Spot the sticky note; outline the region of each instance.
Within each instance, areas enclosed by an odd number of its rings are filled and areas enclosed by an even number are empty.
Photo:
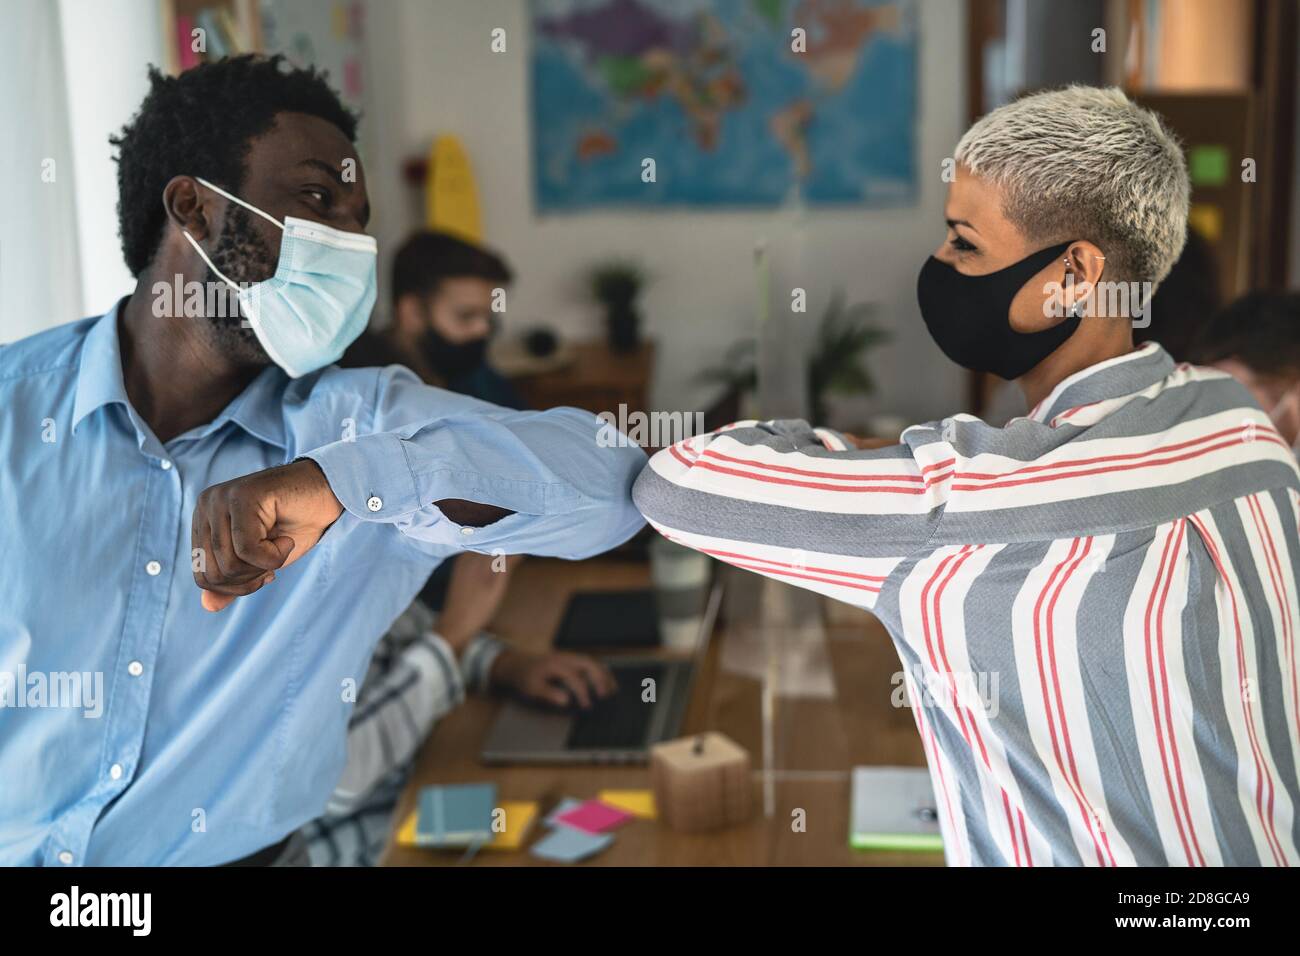
[[[1217,206],[1199,203],[1193,203],[1189,211],[1189,224],[1194,229],[1205,239],[1210,242],[1218,242],[1223,234],[1223,213]]]
[[[656,807],[652,790],[610,790],[598,791],[597,798],[608,805],[625,811],[636,817],[647,819],[656,819]]]
[[[606,849],[613,841],[612,834],[595,834],[567,826],[559,826],[543,839],[534,844],[530,852],[538,858],[554,862],[573,863],[587,858]]]
[[[1221,145],[1195,145],[1188,149],[1188,165],[1190,182],[1195,186],[1219,186],[1226,182],[1228,175],[1228,149]]]
[[[521,847],[536,817],[539,807],[536,802],[520,801],[501,801],[499,808],[502,812],[506,829],[501,832],[496,832],[493,837],[483,848],[487,850],[515,850]]]
[[[545,819],[547,826],[556,826],[558,817],[580,806],[582,801],[575,798],[563,798]]]
[[[413,810],[406,818],[399,829],[396,840],[399,846],[410,847],[416,846],[416,834],[417,812]]]
[[[599,833],[615,828],[633,817],[630,813],[597,800],[588,800],[577,807],[557,816],[557,823],[577,828],[590,833]]]

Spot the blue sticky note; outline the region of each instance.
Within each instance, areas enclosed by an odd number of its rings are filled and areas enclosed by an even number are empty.
[[[604,850],[613,842],[613,834],[593,834],[565,826],[559,826],[543,839],[534,844],[530,851],[538,858],[554,862],[571,863],[580,861]]]

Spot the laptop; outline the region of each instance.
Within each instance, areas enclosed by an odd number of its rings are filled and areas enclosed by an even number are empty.
[[[589,710],[557,710],[510,699],[502,707],[482,747],[481,758],[486,764],[594,764],[645,763],[651,745],[679,736],[699,661],[712,633],[721,599],[721,583],[714,584],[701,619],[696,652],[693,659],[621,655],[601,659],[612,672],[619,688],[611,696],[595,703]],[[642,699],[646,679],[654,679],[655,701],[647,702]]]

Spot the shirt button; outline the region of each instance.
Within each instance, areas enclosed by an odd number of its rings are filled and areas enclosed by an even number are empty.
[[[121,778],[123,774],[123,767],[119,764],[115,764],[110,767],[109,773],[112,779],[117,780]]]
[[[143,667],[140,661],[133,661],[128,664],[127,671],[132,676],[137,677],[141,675],[143,671]]]
[[[160,467],[164,470],[169,470],[172,466],[172,462],[167,459],[162,459],[160,462]]]
[[[73,856],[71,852],[65,850],[58,853],[58,858],[61,863],[65,865],[71,865],[73,861]]]
[[[161,570],[161,564],[155,560],[151,560],[146,564],[145,569],[150,576],[157,576]]]
[[[474,529],[470,527],[462,527],[460,530],[461,535],[466,536],[470,536],[474,533]]]
[[[377,496],[371,496],[367,501],[367,506],[370,511],[376,512],[382,509],[383,505],[382,499]]]

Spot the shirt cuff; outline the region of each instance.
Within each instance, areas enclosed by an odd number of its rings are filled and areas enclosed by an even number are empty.
[[[467,687],[462,663],[458,659],[454,648],[440,635],[434,631],[426,632],[415,644],[428,654],[430,659],[427,663],[426,678],[445,684],[453,707],[458,705],[464,700]]]
[[[419,510],[422,506],[415,479],[400,438],[391,433],[376,433],[327,445],[301,456],[316,462],[323,472],[335,496],[346,510],[359,519],[390,522]]]
[[[437,631],[431,631],[426,636],[425,644],[434,651],[444,666],[448,664],[457,671],[457,675],[465,692],[480,693],[488,691],[490,670],[499,655],[508,645],[484,631],[472,638],[458,659],[455,650]]]

